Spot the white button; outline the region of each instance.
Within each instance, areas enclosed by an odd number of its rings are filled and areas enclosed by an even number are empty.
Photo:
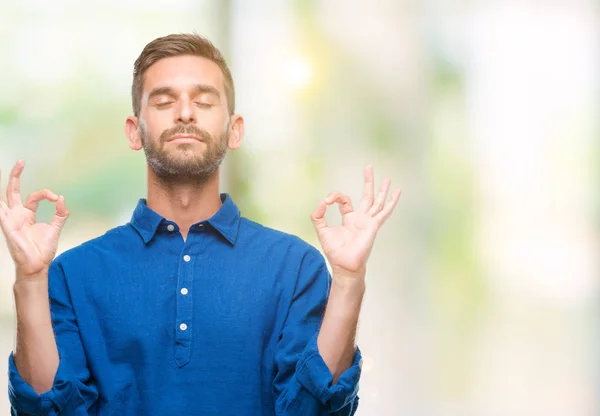
[[[187,329],[187,325],[185,323],[181,323],[183,324],[180,324],[180,328],[183,332],[184,331]]]
[[[172,231],[170,232],[174,231],[175,227],[171,224],[170,223],[167,227],[168,231]]]
[[[199,224],[198,227],[202,227],[205,225],[203,224]]]
[[[182,295],[187,295],[188,293],[188,289],[186,288],[182,288],[180,292],[181,292]]]
[[[183,258],[185,262],[189,262],[191,259],[192,258],[188,255],[185,255]]]

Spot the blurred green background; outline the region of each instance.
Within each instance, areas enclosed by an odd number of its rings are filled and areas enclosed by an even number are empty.
[[[165,34],[195,31],[209,37],[226,55],[236,83],[238,112],[244,116],[247,130],[243,149],[228,154],[222,171],[223,191],[231,193],[245,216],[318,244],[308,217],[320,199],[335,189],[349,194],[356,203],[361,195],[362,166],[372,162],[378,182],[386,175],[404,191],[399,205],[380,233],[371,257],[358,341],[365,356],[358,415],[595,415],[599,413],[598,272],[599,169],[598,126],[600,62],[599,6],[594,1],[406,0],[358,1],[326,0],[194,0],[20,1],[0,0],[0,165],[6,175],[19,157],[27,161],[22,188],[24,194],[46,186],[65,196],[71,215],[61,238],[60,252],[128,221],[138,198],[145,196],[145,162],[143,153],[130,151],[123,131],[125,118],[131,113],[130,92],[133,63],[146,43]],[[4,241],[0,243],[0,374],[6,374],[7,357],[14,343],[13,266]],[[0,415],[8,415],[7,378],[0,378]],[[43,204],[39,218],[49,220],[54,207]]]

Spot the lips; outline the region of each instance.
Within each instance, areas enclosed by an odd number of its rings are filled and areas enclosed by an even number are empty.
[[[180,139],[186,139],[190,140],[203,141],[202,139],[196,136],[190,135],[177,135],[168,139],[168,143],[169,142]]]

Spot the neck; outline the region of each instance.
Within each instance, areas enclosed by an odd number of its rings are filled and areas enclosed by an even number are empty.
[[[178,225],[184,241],[192,224],[211,218],[222,207],[219,188],[219,169],[203,183],[194,182],[165,181],[155,175],[153,170],[148,166],[147,185],[147,206],[163,217],[174,222]]]

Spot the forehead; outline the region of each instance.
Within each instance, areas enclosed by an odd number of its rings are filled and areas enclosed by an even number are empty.
[[[184,90],[200,84],[213,86],[223,93],[224,89],[223,77],[222,72],[218,65],[209,59],[197,56],[187,55],[171,57],[161,59],[150,66],[146,71],[144,75],[143,86],[144,93],[146,94],[153,89],[167,86],[176,89]]]

